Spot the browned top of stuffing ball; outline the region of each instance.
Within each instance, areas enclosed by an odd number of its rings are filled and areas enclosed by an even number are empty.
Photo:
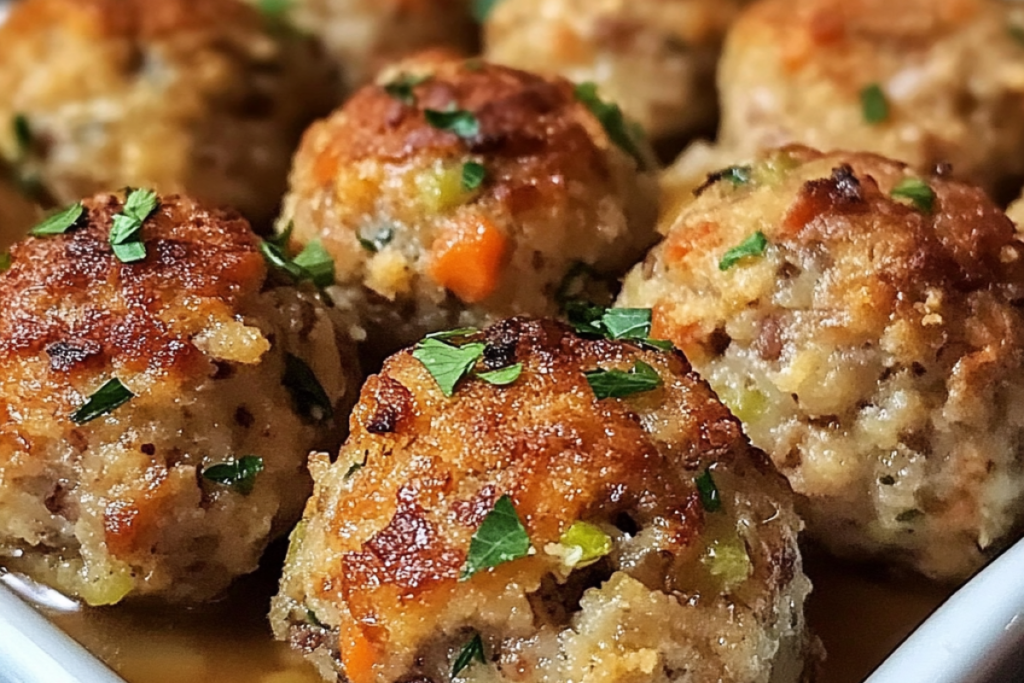
[[[123,196],[99,195],[83,202],[86,211],[76,225],[61,236],[29,237],[12,248],[12,265],[0,278],[0,365],[7,365],[20,357],[48,355],[52,371],[63,372],[109,364],[137,371],[181,365],[197,354],[190,337],[217,319],[231,319],[240,303],[259,292],[267,273],[257,240],[246,221],[233,212],[206,209],[185,196],[161,196],[159,207],[144,223],[141,234],[148,252],[144,261],[126,264],[116,258],[108,241],[113,219],[123,208]]]
[[[752,469],[774,477],[761,452],[749,446],[738,423],[679,354],[645,350],[624,342],[582,339],[559,323],[516,318],[458,342],[486,344],[480,372],[522,362],[522,374],[510,386],[496,387],[474,377],[462,380],[451,397],[445,397],[423,364],[407,350],[388,359],[380,375],[369,378],[351,420],[351,434],[332,472],[344,472],[351,463],[366,463],[349,477],[330,483],[318,474],[318,492],[306,514],[323,515],[330,552],[325,558],[321,597],[345,602],[357,622],[370,626],[367,635],[379,645],[402,638],[416,618],[413,611],[443,605],[457,589],[472,535],[500,496],[509,495],[538,555],[473,576],[474,585],[491,586],[549,572],[551,559],[541,552],[578,520],[612,524],[622,512],[640,527],[659,524],[665,532],[662,550],[681,558],[695,555],[705,516],[694,479],[701,469],[715,463],[723,483]],[[648,364],[661,376],[661,387],[622,398],[597,399],[584,373],[600,369],[631,370],[638,360]],[[765,572],[792,570],[776,565]]]
[[[160,39],[173,34],[190,31],[215,32],[217,27],[223,25],[243,25],[260,26],[262,21],[258,12],[240,0],[204,0],[197,2],[186,0],[70,0],[27,0],[16,4],[4,29],[6,35],[32,35],[59,26],[72,27],[76,30],[145,41]]]
[[[330,176],[334,167],[373,157],[395,163],[428,151],[435,155],[460,156],[467,151],[489,155],[487,159],[500,162],[503,157],[521,164],[540,164],[521,173],[539,173],[547,169],[557,172],[579,167],[607,173],[607,162],[596,140],[608,141],[598,121],[575,97],[573,84],[564,79],[544,77],[478,60],[445,61],[435,56],[407,61],[411,71],[391,70],[391,81],[367,86],[356,93],[339,113],[342,123],[329,146],[321,152],[322,175]],[[479,125],[479,133],[464,138],[429,124],[426,112],[466,111]],[[395,85],[410,78],[423,81],[407,90],[408,95],[396,94]]]

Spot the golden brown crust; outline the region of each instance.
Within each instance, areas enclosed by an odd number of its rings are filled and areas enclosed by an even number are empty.
[[[108,363],[136,371],[171,367],[186,362],[196,351],[189,334],[210,317],[235,310],[240,302],[260,292],[267,270],[248,223],[234,212],[211,210],[181,196],[162,196],[158,210],[144,223],[142,234],[148,252],[145,261],[125,264],[115,257],[108,240],[113,218],[124,207],[121,196],[101,195],[85,201],[86,213],[76,226],[63,235],[27,238],[12,249],[12,267],[0,276],[0,307],[6,312],[0,321],[0,364],[11,364],[19,358],[48,353],[52,370],[63,372]]]
[[[213,27],[223,23],[259,27],[263,25],[263,20],[258,11],[239,0],[204,0],[198,3],[173,0],[154,2],[147,0],[33,0],[17,3],[4,30],[16,34],[43,31],[56,24],[75,27],[84,33],[107,37],[118,37],[141,41],[157,40],[186,31],[210,34]]]

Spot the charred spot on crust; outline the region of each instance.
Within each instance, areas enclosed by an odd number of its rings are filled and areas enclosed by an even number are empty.
[[[255,418],[250,410],[244,406],[238,406],[235,411],[234,415],[234,419],[237,425],[238,425],[245,429],[251,428],[255,421]]]
[[[520,331],[517,325],[512,324],[512,321],[505,321],[511,324],[497,324],[488,331],[486,345],[483,354],[483,364],[489,370],[495,370],[509,366],[516,362],[517,347],[520,339]]]
[[[64,341],[55,342],[47,346],[45,350],[50,359],[50,368],[56,372],[67,372],[77,365],[102,352],[102,347],[97,342],[86,340],[81,342],[75,343]]]
[[[376,409],[366,424],[366,428],[369,433],[380,435],[394,432],[400,416],[399,411],[396,406],[390,405],[378,404]]]
[[[830,177],[810,180],[803,184],[796,200],[790,208],[785,217],[785,225],[791,229],[801,229],[817,217],[831,212],[848,213],[864,212],[869,208],[865,198],[862,183],[856,176],[853,169],[849,164],[843,163],[833,169]]]
[[[149,443],[145,443],[140,446],[140,451],[144,454],[151,457],[155,455],[156,451],[155,444]]]
[[[406,416],[412,416],[413,406],[413,400],[409,389],[397,380],[385,375],[380,375],[374,391],[376,401],[372,411],[366,419],[365,425],[368,432],[378,435],[397,432]]]

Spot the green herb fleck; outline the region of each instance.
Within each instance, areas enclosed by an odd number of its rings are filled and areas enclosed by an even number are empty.
[[[486,663],[483,643],[480,634],[476,633],[473,638],[464,645],[455,660],[452,667],[452,678],[456,677],[474,661],[481,663]]]
[[[320,620],[312,609],[306,608],[306,616],[307,622],[316,627],[322,629],[329,630],[327,626],[322,622]]]
[[[731,268],[745,258],[760,256],[764,253],[768,243],[766,236],[761,231],[757,231],[745,240],[739,245],[728,250],[724,255],[719,264],[719,270],[725,271]]]
[[[416,75],[403,73],[392,81],[383,86],[388,95],[401,102],[408,105],[416,105],[416,99],[414,88],[430,80],[431,75]]]
[[[587,279],[596,279],[602,277],[594,268],[582,261],[575,261],[568,270],[560,283],[555,295],[556,301],[564,311],[567,304],[574,301],[585,293]]]
[[[84,404],[72,413],[70,417],[73,422],[80,425],[91,421],[111,412],[136,396],[118,379],[113,378],[100,387],[97,391],[90,396]]]
[[[561,536],[559,541],[562,546],[578,549],[571,565],[577,566],[590,564],[611,552],[612,546],[611,538],[599,527],[584,521],[577,521],[567,530]]]
[[[292,354],[287,354],[285,360],[285,371],[282,382],[290,394],[297,412],[314,422],[323,422],[333,417],[333,407],[329,397],[310,366],[300,358]]]
[[[481,24],[485,22],[494,8],[502,0],[472,0],[472,13],[474,18]]]
[[[920,510],[916,509],[909,509],[899,513],[896,517],[896,521],[902,523],[908,523],[913,522],[923,517],[924,513]]]
[[[605,311],[601,319],[603,326],[607,333],[608,338],[613,340],[626,339],[635,340],[648,338],[652,322],[652,310],[637,308],[612,308]]]
[[[388,225],[377,229],[371,237],[365,237],[361,230],[357,237],[360,245],[366,250],[372,253],[378,253],[392,241],[394,237],[394,229]]]
[[[18,155],[21,160],[27,157],[31,150],[33,143],[33,135],[28,118],[23,114],[16,114],[12,121],[13,130],[18,149]]]
[[[661,351],[670,351],[675,348],[671,341],[653,339],[649,337],[651,326],[652,313],[650,309],[608,309],[583,301],[569,301],[563,305],[563,309],[571,326],[581,335],[603,337],[613,340],[626,340],[642,346]]]
[[[303,269],[303,278],[311,281],[318,287],[322,288],[332,285],[335,280],[335,264],[331,256],[324,248],[318,238],[307,243],[303,250],[291,261],[297,266]]]
[[[272,18],[282,18],[292,7],[292,0],[258,0],[258,9],[265,15]]]
[[[4,252],[0,254],[0,272],[4,272],[10,269],[12,262],[12,256],[10,252]]]
[[[711,513],[720,511],[722,507],[722,503],[719,490],[714,480],[710,469],[706,469],[703,474],[694,479],[700,498],[701,503],[704,510]]]
[[[922,180],[918,178],[908,177],[900,181],[893,189],[890,194],[896,198],[903,198],[908,199],[922,212],[929,213],[933,212],[936,196],[932,188]]]
[[[454,393],[455,387],[461,379],[467,375],[483,354],[485,347],[483,343],[474,342],[460,346],[453,346],[435,338],[427,338],[416,345],[412,353],[413,357],[420,361],[434,379],[445,396],[450,398]]]
[[[466,327],[454,329],[434,332],[426,335],[425,339],[448,340],[456,338],[469,336],[478,333],[480,330],[474,327]]]
[[[616,104],[603,101],[598,95],[597,85],[591,82],[586,82],[577,85],[575,89],[576,99],[585,105],[599,121],[613,143],[632,156],[637,162],[641,170],[647,170],[648,163],[639,143],[633,136],[620,107]]]
[[[37,237],[63,234],[77,223],[84,213],[84,206],[79,202],[47,218],[30,230],[30,234]]]
[[[604,337],[606,333],[603,324],[602,319],[607,309],[586,301],[569,301],[564,304],[563,308],[569,323],[578,334],[586,336]]]
[[[482,164],[470,161],[464,164],[462,170],[462,187],[468,191],[474,191],[480,188],[486,177],[486,169]]]
[[[497,386],[506,386],[515,382],[521,375],[523,368],[523,363],[517,363],[510,366],[489,372],[477,373],[476,377],[490,384]]]
[[[158,203],[157,195],[154,191],[147,189],[136,189],[130,191],[121,212],[114,216],[112,227],[109,234],[109,241],[115,254],[120,261],[127,263],[137,262],[145,258],[146,252],[144,244],[141,238],[141,230],[145,220],[156,210]]]
[[[434,128],[450,132],[464,139],[476,137],[480,131],[479,121],[472,112],[452,108],[447,111],[429,110],[424,111],[427,122]]]
[[[662,385],[661,377],[651,366],[641,361],[636,361],[633,368],[628,372],[600,369],[585,373],[587,381],[598,399],[613,398],[623,398],[639,393],[651,391]]]
[[[870,124],[878,124],[887,120],[890,114],[888,101],[884,91],[879,84],[875,83],[867,86],[861,90],[860,95],[863,116],[866,122]]]
[[[706,180],[698,187],[693,192],[694,195],[699,197],[710,187],[723,180],[728,180],[735,188],[749,183],[752,179],[753,170],[751,166],[731,166],[708,174]]]
[[[509,496],[503,495],[488,514],[472,537],[465,566],[459,580],[465,580],[482,570],[492,568],[528,555],[530,548],[530,540],[526,530],[519,517]]]
[[[263,458],[249,455],[236,460],[232,459],[227,462],[215,465],[203,470],[202,475],[207,480],[233,488],[243,495],[247,495],[251,493],[254,487],[256,477],[264,468]]]
[[[349,479],[365,467],[368,461],[369,451],[364,451],[364,453],[362,461],[356,462],[349,467],[344,476],[345,480]]]

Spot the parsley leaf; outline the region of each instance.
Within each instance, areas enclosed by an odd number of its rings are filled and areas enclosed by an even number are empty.
[[[722,504],[720,493],[713,479],[712,474],[710,469],[706,469],[704,473],[699,476],[694,480],[697,487],[701,503],[705,511],[713,513],[721,510]]]
[[[407,105],[416,105],[416,99],[414,88],[430,80],[431,76],[427,75],[416,75],[403,73],[393,80],[383,86],[387,94],[393,98]]]
[[[519,517],[509,496],[503,495],[488,514],[472,537],[465,567],[460,577],[463,581],[482,570],[492,568],[528,555],[530,548],[530,540],[526,530]]]
[[[363,457],[362,461],[352,463],[344,475],[344,479],[347,480],[364,468],[368,462],[369,451],[364,451]]]
[[[469,327],[453,329],[434,332],[426,335],[425,339],[429,339],[446,340],[459,337],[463,337],[475,334],[479,332],[479,328]]]
[[[117,378],[113,378],[100,387],[97,391],[90,396],[84,404],[72,413],[70,417],[73,422],[80,425],[84,424],[109,413],[130,400],[136,396]]]
[[[757,231],[737,246],[730,249],[725,253],[719,263],[719,270],[725,271],[731,268],[744,258],[760,256],[764,253],[768,243],[766,236],[761,231]]]
[[[694,196],[700,196],[710,187],[723,180],[727,180],[731,183],[733,187],[738,187],[749,183],[752,179],[753,170],[751,166],[731,166],[708,174],[704,182],[693,191]]]
[[[608,338],[613,340],[626,339],[646,339],[649,335],[652,322],[652,310],[648,308],[643,309],[637,308],[612,308],[605,311],[601,319],[602,324],[607,333]]]
[[[576,566],[590,564],[611,552],[612,546],[611,538],[600,528],[590,523],[582,521],[577,521],[560,536],[559,543],[568,548],[578,549],[571,565]]]
[[[424,114],[428,123],[435,128],[453,133],[462,138],[472,138],[477,136],[480,131],[479,121],[471,111],[452,109],[445,111],[425,109]]]
[[[370,237],[365,237],[361,229],[357,236],[357,238],[362,248],[372,253],[378,253],[393,240],[394,234],[394,229],[388,225],[380,228]]]
[[[462,188],[468,191],[474,191],[480,188],[486,177],[486,168],[480,163],[470,161],[464,164],[462,170]]]
[[[574,328],[577,333],[586,336],[602,337],[606,335],[602,319],[607,309],[585,301],[569,301],[563,307],[570,325]]]
[[[598,399],[613,398],[623,398],[639,393],[647,392],[655,389],[662,385],[661,376],[649,365],[641,361],[636,361],[633,368],[628,372],[600,369],[584,373],[588,383]]]
[[[481,663],[486,663],[484,651],[484,646],[480,634],[476,633],[473,638],[464,645],[453,663],[451,677],[455,678],[475,660]]]
[[[517,363],[510,366],[489,372],[477,373],[476,377],[490,384],[497,386],[506,386],[515,382],[521,375],[523,368],[523,363]]]
[[[146,254],[145,246],[141,239],[141,231],[144,221],[156,210],[158,203],[157,195],[154,191],[147,189],[136,189],[130,191],[121,212],[114,216],[112,227],[109,234],[109,241],[117,258],[126,263],[136,262],[145,258]]]
[[[426,338],[415,346],[412,356],[421,362],[434,379],[445,396],[450,398],[454,393],[455,387],[462,378],[466,376],[484,353],[485,345],[477,342],[466,344],[460,347],[450,345],[435,338]]]
[[[274,18],[280,18],[292,8],[292,0],[258,0],[258,9],[265,15]]]
[[[329,397],[310,366],[299,357],[289,353],[285,359],[285,371],[282,383],[291,395],[296,411],[313,422],[323,422],[333,417],[333,407]]]
[[[886,96],[879,84],[875,83],[867,86],[861,90],[860,95],[863,116],[865,121],[870,124],[878,124],[887,120],[890,114],[888,101]]]
[[[244,495],[251,493],[254,487],[256,477],[264,468],[263,458],[249,455],[236,460],[233,459],[223,463],[212,466],[203,470],[202,475],[207,480],[233,488]]]
[[[922,180],[918,178],[909,177],[903,179],[894,187],[890,193],[892,197],[909,199],[921,212],[930,213],[934,210],[934,204],[936,196],[932,188]]]
[[[28,156],[31,150],[33,142],[33,135],[28,118],[23,114],[18,113],[13,117],[12,124],[14,134],[18,149],[18,154],[19,158],[23,159]]]
[[[472,0],[472,16],[481,24],[485,22],[494,8],[501,0]]]
[[[636,160],[640,170],[646,170],[648,165],[644,154],[628,127],[625,117],[620,107],[616,104],[604,101],[597,95],[597,85],[591,82],[586,82],[577,85],[575,89],[576,99],[585,105],[598,120],[613,143],[632,156]]]
[[[322,245],[320,239],[313,239],[303,249],[291,262],[303,269],[303,277],[311,281],[318,287],[322,288],[332,285],[335,280],[335,264],[332,258]]]
[[[29,234],[37,237],[63,234],[77,223],[85,212],[84,206],[79,202],[47,218],[30,230]]]

